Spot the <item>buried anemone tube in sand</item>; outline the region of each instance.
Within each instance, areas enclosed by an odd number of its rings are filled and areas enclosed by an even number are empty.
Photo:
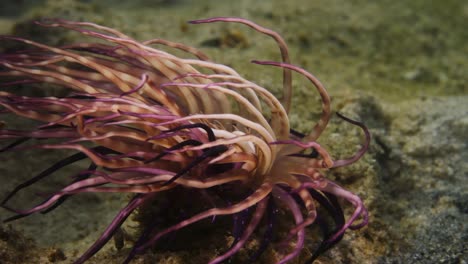
[[[26,130],[10,129],[6,124],[0,128],[1,152],[37,149],[68,149],[75,152],[15,188],[2,202],[2,207],[16,213],[4,221],[12,221],[35,213],[53,211],[70,196],[91,192],[111,192],[133,195],[127,205],[119,212],[93,245],[74,262],[83,263],[100,250],[119,229],[126,219],[136,210],[154,201],[156,195],[173,189],[192,190],[192,197],[210,205],[210,209],[201,211],[167,226],[158,226],[150,221],[123,261],[127,263],[150,248],[157,247],[157,242],[165,236],[199,221],[217,216],[232,216],[234,228],[232,234],[234,241],[227,251],[210,260],[211,264],[223,262],[236,254],[255,233],[260,243],[248,260],[255,263],[267,246],[292,245],[291,250],[278,255],[277,263],[286,263],[296,258],[304,248],[312,247],[305,243],[306,231],[316,224],[322,231],[322,238],[313,247],[306,263],[312,263],[319,255],[340,241],[346,230],[363,228],[368,222],[368,214],[360,198],[326,178],[323,174],[329,169],[348,165],[358,160],[367,150],[371,137],[365,125],[336,113],[340,118],[362,129],[366,138],[363,145],[352,157],[336,160],[316,142],[331,118],[330,99],[324,87],[312,74],[290,63],[286,44],[277,33],[242,18],[220,17],[189,22],[193,24],[220,22],[241,23],[273,38],[278,44],[282,57],[282,62],[262,61],[251,61],[257,64],[278,67],[283,70],[283,97],[278,99],[266,89],[243,78],[230,67],[210,61],[207,56],[190,46],[160,39],[139,42],[116,30],[91,23],[60,20],[49,20],[37,22],[40,26],[68,28],[101,41],[93,43],[80,43],[57,47],[52,47],[19,37],[1,36],[2,41],[17,41],[31,48],[0,54],[2,86],[50,84],[70,90],[64,97],[31,97],[0,91],[0,111],[41,122],[38,126]],[[303,134],[291,129],[288,117],[292,94],[291,75],[294,71],[308,79],[322,100],[322,114],[309,134]],[[10,208],[7,203],[18,192],[36,183],[68,165],[83,160],[89,160],[90,166],[76,175],[69,184],[53,193],[38,205],[29,209]],[[278,209],[291,215],[293,220],[288,232],[279,239],[272,239]],[[196,59],[180,58],[151,46],[155,44],[165,45],[185,52]],[[222,191],[225,186],[240,191],[242,199],[229,200],[230,196]],[[354,206],[353,214],[345,218],[339,199]]]

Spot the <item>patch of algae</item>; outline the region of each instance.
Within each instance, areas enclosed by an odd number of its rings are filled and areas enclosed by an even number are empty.
[[[1,225],[0,228],[0,260],[4,263],[12,263],[17,260],[17,263],[24,262],[31,258],[34,253],[31,252],[37,248],[34,244],[32,240],[26,238],[20,233],[16,231],[10,226],[5,226]]]
[[[467,189],[462,177],[467,170],[462,161],[466,159],[466,117],[450,114],[451,110],[463,113],[463,100],[452,97],[467,95],[467,48],[468,32],[465,28],[468,14],[468,6],[464,1],[450,0],[428,2],[423,0],[405,1],[382,0],[377,2],[332,0],[256,1],[223,1],[205,0],[194,2],[181,0],[119,2],[111,1],[55,1],[49,0],[17,16],[14,20],[2,17],[0,23],[5,31],[55,45],[69,43],[80,36],[63,31],[39,29],[29,22],[40,17],[54,17],[95,22],[116,28],[138,39],[163,38],[201,47],[215,61],[222,62],[238,70],[241,74],[280,95],[281,73],[276,69],[249,64],[250,59],[279,60],[278,50],[273,41],[239,25],[222,24],[187,26],[185,20],[218,16],[242,16],[281,33],[289,44],[293,63],[303,66],[323,81],[332,97],[333,109],[367,124],[373,135],[370,151],[361,161],[350,167],[331,171],[328,176],[362,197],[370,212],[371,219],[368,227],[358,232],[348,232],[341,243],[316,262],[321,263],[430,263],[434,260],[442,260],[444,264],[467,260],[462,254],[464,237],[459,235],[466,228]],[[302,77],[295,76],[295,88],[291,118],[292,126],[306,133],[319,117],[320,105],[317,94]],[[202,263],[227,249],[229,237],[220,233],[218,240],[208,243],[207,250],[159,251],[137,257],[134,263]],[[319,143],[326,146],[335,158],[347,157],[359,148],[362,138],[359,130],[334,117]],[[222,38],[229,32],[238,32],[250,45],[237,48],[202,46],[209,41]],[[110,246],[92,259],[89,263],[115,263],[124,258],[129,249],[118,252]],[[76,252],[66,252],[68,263],[90,244],[76,242]],[[275,254],[271,249],[261,263],[273,263]],[[440,127],[450,127],[448,132],[429,126],[434,119]],[[423,241],[441,245],[442,249],[432,248]],[[445,228],[446,234],[436,231]],[[292,263],[302,263],[300,258]]]

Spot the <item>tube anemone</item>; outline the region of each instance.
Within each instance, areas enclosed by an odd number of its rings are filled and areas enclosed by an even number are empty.
[[[273,240],[283,246],[296,239],[294,248],[280,257],[277,263],[286,263],[296,258],[306,245],[305,237],[309,227],[315,224],[321,228],[323,236],[307,263],[312,263],[314,259],[339,241],[348,229],[358,229],[368,224],[367,212],[360,198],[326,178],[324,174],[328,169],[353,164],[366,152],[371,136],[364,125],[339,114],[342,119],[361,128],[366,136],[364,146],[351,158],[335,160],[317,141],[327,125],[331,115],[330,99],[324,87],[317,78],[300,67],[290,64],[287,47],[283,39],[275,32],[241,18],[220,17],[189,22],[193,24],[222,22],[241,23],[273,38],[278,44],[282,57],[282,62],[256,61],[252,63],[282,68],[283,72],[283,99],[277,99],[266,89],[242,77],[230,67],[210,61],[207,56],[190,46],[159,39],[140,42],[113,29],[91,23],[54,20],[37,22],[40,26],[66,28],[101,41],[53,47],[18,37],[1,36],[2,41],[10,40],[29,45],[30,49],[0,55],[0,75],[3,80],[1,86],[51,84],[70,90],[64,97],[31,97],[0,91],[1,111],[37,121],[41,124],[28,130],[14,130],[5,125],[0,128],[0,140],[4,142],[1,152],[35,149],[67,149],[77,152],[58,162],[16,187],[0,204],[15,214],[4,221],[10,221],[40,212],[47,212],[56,208],[70,196],[89,192],[120,193],[133,195],[94,244],[74,262],[83,264],[105,245],[129,216],[139,208],[144,208],[155,199],[157,194],[177,189],[187,192],[195,190],[201,195],[192,198],[208,203],[210,207],[162,228],[149,224],[136,241],[124,263],[153,247],[165,236],[207,218],[232,215],[234,241],[229,250],[213,259],[209,263],[220,263],[236,254],[259,229],[263,230],[258,249],[249,259],[253,263]],[[322,115],[309,134],[302,134],[291,129],[288,117],[292,94],[291,75],[293,71],[308,79],[322,99]],[[56,191],[38,205],[28,209],[11,208],[7,203],[18,192],[38,182],[64,167],[82,160],[89,160],[91,165],[82,171],[65,187]],[[279,221],[276,210],[289,212],[295,222],[281,242],[274,240],[275,224]],[[151,46],[154,44],[164,45],[184,51],[198,59],[180,58]],[[340,197],[355,207],[351,217],[345,217],[339,201]],[[221,191],[222,186],[234,187],[242,197],[233,199]],[[214,200],[215,196],[227,202],[221,205]],[[318,214],[319,206],[322,212],[329,216]],[[26,146],[25,141],[35,142]]]

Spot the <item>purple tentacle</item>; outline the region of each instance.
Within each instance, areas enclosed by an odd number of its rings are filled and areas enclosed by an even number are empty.
[[[361,148],[355,155],[347,159],[339,160],[334,161],[333,168],[341,167],[346,166],[355,162],[361,158],[366,152],[368,150],[371,139],[371,137],[370,132],[369,132],[367,127],[362,123],[348,118],[337,112],[336,114],[341,118],[348,122],[361,128],[363,131],[365,135],[365,142]]]
[[[2,148],[0,148],[0,153],[2,152],[9,151],[7,150],[13,149],[17,146],[22,144],[31,139],[30,137],[23,137],[18,139],[13,142]]]
[[[246,209],[233,215],[233,225],[232,234],[234,238],[234,240],[231,245],[230,248],[234,247],[236,243],[240,240],[241,236],[245,230],[245,229],[247,225],[247,220],[251,214],[250,209],[252,208],[248,208]]]
[[[129,95],[138,91],[143,87],[148,80],[149,77],[148,74],[144,73],[141,78],[140,82],[137,86],[133,88],[129,91],[122,93],[121,93],[119,97],[123,97],[124,96]]]
[[[247,242],[253,232],[256,228],[263,216],[267,206],[269,198],[269,196],[267,196],[257,204],[257,207],[252,217],[250,222],[245,229],[242,235],[234,245],[226,252],[222,255],[212,260],[209,264],[217,264],[227,259],[239,251],[243,245]]]
[[[45,170],[40,173],[36,176],[22,183],[17,186],[4,198],[0,204],[1,205],[3,205],[11,199],[16,193],[22,189],[27,187],[41,180],[50,175],[56,171],[76,162],[84,159],[88,157],[83,153],[77,153],[75,154],[70,156],[66,158],[61,160]],[[102,148],[104,147],[97,147],[94,149]]]
[[[281,186],[275,186],[273,189],[273,194],[277,199],[286,204],[289,209],[293,215],[294,218],[297,225],[301,224],[304,220],[300,209],[297,203],[288,192],[284,190]],[[298,256],[300,252],[304,246],[305,238],[305,229],[300,229],[297,234],[297,241],[294,250],[279,261],[278,264],[284,264]]]
[[[79,264],[83,263],[91,257],[105,245],[116,231],[134,210],[145,203],[145,202],[149,200],[156,194],[151,193],[149,194],[139,194],[135,195],[132,199],[116,216],[100,237],[98,239],[83,255],[74,262],[74,264]]]
[[[91,163],[86,171],[77,175],[72,182],[73,183],[89,178],[92,174],[92,172],[96,170],[97,166],[96,164],[92,163]],[[59,198],[53,205],[46,209],[41,212],[41,214],[45,214],[57,208],[66,201],[69,197],[73,195],[74,194],[68,194],[70,195],[65,195]]]
[[[267,208],[266,221],[267,221],[266,225],[266,229],[261,240],[258,248],[254,254],[249,258],[248,263],[256,263],[259,257],[261,256],[273,239],[274,233],[274,229],[276,225],[276,220],[277,208],[274,199],[271,197],[268,202]]]
[[[315,223],[320,226],[321,230],[322,230],[323,238],[317,248],[313,251],[313,255],[304,263],[306,264],[310,264],[320,255],[326,251],[339,242],[342,238],[343,234],[332,241],[329,241],[331,237],[342,228],[345,223],[345,219],[344,214],[340,205],[337,200],[336,196],[325,192],[321,193],[314,189],[308,187],[309,192],[314,199],[319,202],[333,219],[334,223],[334,229],[331,231],[326,220],[318,214]]]

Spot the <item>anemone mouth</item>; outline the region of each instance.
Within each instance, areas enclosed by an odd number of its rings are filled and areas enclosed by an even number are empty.
[[[280,101],[264,88],[243,78],[230,67],[212,62],[202,52],[183,44],[157,39],[140,42],[116,30],[87,22],[76,22],[54,19],[37,22],[41,26],[66,28],[103,42],[80,43],[59,47],[52,47],[23,38],[4,36],[0,38],[29,45],[32,49],[0,55],[0,77],[8,80],[0,85],[7,88],[18,84],[51,84],[70,90],[64,97],[23,96],[0,90],[0,111],[40,122],[27,130],[11,128],[6,125],[0,126],[0,140],[8,142],[0,148],[0,152],[36,149],[51,150],[66,149],[74,152],[16,187],[2,200],[1,206],[15,214],[3,221],[8,222],[36,213],[47,213],[58,208],[72,196],[84,193],[112,193],[131,194],[130,199],[95,242],[75,263],[83,263],[100,251],[130,216],[136,214],[143,226],[124,263],[152,248],[160,246],[173,234],[199,223],[227,216],[232,218],[232,243],[224,253],[210,260],[211,264],[223,262],[237,254],[253,236],[258,237],[258,246],[245,261],[254,263],[271,244],[291,249],[278,258],[278,263],[286,263],[298,257],[305,246],[306,230],[317,225],[323,234],[306,264],[312,261],[339,241],[347,229],[359,229],[367,224],[368,214],[360,198],[329,180],[323,174],[327,169],[349,165],[359,160],[369,147],[370,134],[363,124],[338,114],[340,118],[361,128],[365,135],[365,144],[353,157],[336,161],[317,141],[331,117],[330,99],[324,87],[316,77],[299,67],[290,64],[286,43],[277,33],[244,19],[220,17],[189,22],[195,24],[222,22],[241,23],[273,38],[280,48],[283,62],[251,61],[257,64],[278,67],[283,71],[283,97]],[[322,102],[322,115],[309,134],[302,134],[290,129],[288,116],[292,92],[291,77],[293,72],[299,73],[311,82],[319,94]],[[12,208],[8,204],[17,194],[70,165],[87,160],[89,165],[74,176],[67,185],[58,189],[34,207],[27,209]],[[290,215],[292,224],[283,237],[275,238],[278,209]],[[197,59],[180,58],[150,46],[163,45],[184,51]],[[337,199],[344,199],[356,208],[347,220]],[[358,224],[354,223],[360,218],[364,219]]]

